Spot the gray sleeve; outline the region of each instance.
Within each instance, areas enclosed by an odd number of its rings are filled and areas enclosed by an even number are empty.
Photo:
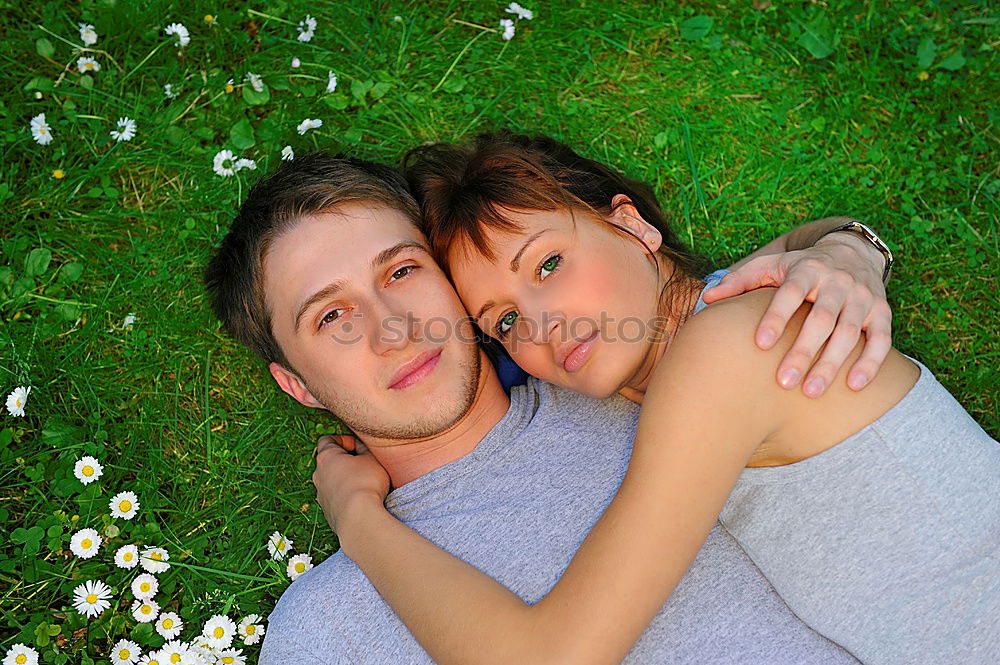
[[[285,665],[292,663],[299,665],[351,665],[354,661],[344,649],[347,645],[340,633],[340,626],[331,618],[337,614],[327,605],[336,594],[318,593],[313,578],[304,576],[286,589],[269,616],[258,665]],[[329,588],[336,589],[337,585],[331,581]]]

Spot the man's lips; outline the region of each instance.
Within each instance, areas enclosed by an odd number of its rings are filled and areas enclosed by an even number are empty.
[[[441,353],[441,348],[423,352],[411,361],[399,368],[390,381],[389,388],[395,390],[404,389],[418,382],[433,371],[439,360]]]
[[[595,331],[593,334],[584,340],[571,342],[559,349],[557,352],[555,360],[565,371],[572,373],[579,369],[584,363],[589,356],[590,352],[598,338],[599,331]]]

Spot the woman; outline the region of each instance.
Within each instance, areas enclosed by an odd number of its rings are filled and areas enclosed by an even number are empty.
[[[334,517],[341,543],[436,661],[443,663],[516,662],[618,663],[684,574],[717,519],[730,531],[801,619],[867,663],[985,663],[996,657],[1000,619],[1000,570],[996,556],[1000,526],[1000,449],[919,363],[891,349],[881,370],[861,394],[848,388],[841,370],[818,401],[779,387],[772,377],[810,308],[802,306],[772,349],[763,352],[748,341],[771,296],[758,290],[702,308],[695,260],[681,245],[646,219],[659,213],[628,180],[552,141],[500,135],[484,137],[473,152],[450,146],[424,149],[410,171],[427,220],[427,234],[477,325],[504,345],[516,362],[534,376],[598,398],[618,393],[643,405],[630,467],[617,496],[582,545],[562,578],[545,598],[531,607],[487,577],[395,522],[383,529],[366,528],[380,507],[376,502],[334,502],[352,508]],[[645,334],[628,336],[614,323],[639,321]],[[387,557],[389,549],[409,555]],[[847,360],[860,356],[860,343]]]

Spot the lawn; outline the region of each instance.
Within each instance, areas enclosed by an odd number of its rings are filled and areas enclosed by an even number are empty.
[[[0,88],[0,144],[3,154],[0,284],[0,392],[31,386],[21,418],[0,411],[0,654],[15,643],[29,645],[45,663],[110,663],[114,644],[128,638],[145,653],[164,644],[162,632],[132,616],[133,582],[142,569],[117,567],[114,553],[125,545],[166,548],[170,569],[155,573],[158,606],[184,624],[177,639],[192,642],[212,617],[265,617],[289,582],[289,556],[304,553],[316,564],[338,548],[310,485],[314,437],[341,426],[281,394],[260,362],[222,334],[207,305],[200,274],[251,183],[278,165],[287,145],[295,155],[322,148],[392,163],[421,142],[455,139],[497,127],[550,134],[655,186],[667,214],[685,238],[722,267],[803,221],[843,213],[868,221],[899,257],[889,290],[897,348],[924,361],[994,438],[1000,435],[1000,326],[998,214],[1000,210],[1000,17],[987,2],[640,2],[522,2],[535,16],[529,20],[504,11],[508,2],[187,2],[88,0],[72,3],[7,2],[0,17],[6,42]],[[91,619],[73,608],[74,588],[96,579],[111,587],[110,606]],[[140,508],[132,518],[113,516],[109,501],[119,492],[133,492]],[[73,468],[84,455],[97,459],[104,470],[97,482],[81,483]],[[266,544],[276,530],[292,543],[291,554],[275,561]],[[93,528],[103,541],[93,557],[71,538]],[[236,637],[230,647],[254,663],[260,646]],[[500,19],[513,20],[514,36],[505,41]]]

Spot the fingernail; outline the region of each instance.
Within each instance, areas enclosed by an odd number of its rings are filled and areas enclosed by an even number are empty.
[[[868,378],[866,374],[862,373],[859,373],[852,376],[849,380],[849,387],[855,390],[859,390],[863,388],[868,382]]]
[[[801,377],[801,373],[797,370],[793,368],[789,368],[782,371],[779,375],[779,382],[783,387],[788,388],[795,386]]]
[[[822,379],[814,378],[806,382],[804,389],[805,394],[810,397],[819,397],[823,392],[825,387],[825,383]]]
[[[776,336],[773,330],[769,329],[764,329],[759,335],[759,345],[764,348],[769,348],[775,341]]]

